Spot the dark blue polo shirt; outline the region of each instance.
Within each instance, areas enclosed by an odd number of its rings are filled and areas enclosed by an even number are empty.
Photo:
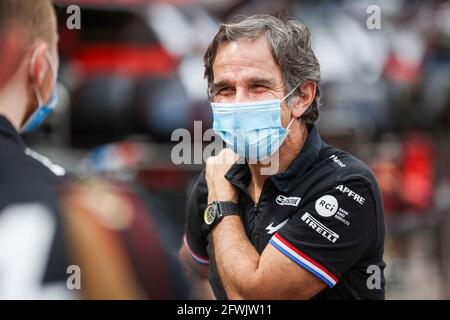
[[[337,148],[328,145],[322,141],[316,127],[312,126],[304,146],[301,151],[285,172],[274,175],[265,180],[258,204],[253,202],[247,191],[251,176],[248,166],[244,164],[234,164],[225,176],[239,191],[238,204],[248,239],[261,255],[267,245],[273,246],[293,261],[327,284],[327,288],[313,298],[318,299],[384,299],[384,272],[385,264],[383,260],[385,227],[382,200],[378,185],[370,169],[362,162],[353,156]],[[204,172],[202,172],[194,185],[189,199],[184,242],[197,262],[210,265],[209,279],[217,299],[226,299],[226,295],[221,283],[215,264],[211,235],[206,232],[203,219],[203,212],[207,205],[208,194]]]

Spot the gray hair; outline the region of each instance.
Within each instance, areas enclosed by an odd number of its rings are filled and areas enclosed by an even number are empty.
[[[286,93],[291,91],[298,85],[304,82],[309,81],[320,82],[320,66],[316,57],[311,47],[311,36],[307,26],[300,22],[295,20],[290,20],[280,19],[270,15],[253,15],[244,19],[239,22],[231,22],[226,24],[222,24],[207,50],[204,57],[204,61],[205,71],[204,75],[208,82],[208,95],[211,100],[213,98],[212,87],[214,81],[213,66],[217,51],[222,44],[228,41],[234,41],[242,39],[252,39],[257,38],[264,34],[271,48],[272,54],[274,59],[281,69]],[[312,124],[318,119],[319,113],[320,98],[321,92],[317,84],[316,94],[313,101],[310,106],[301,117],[306,124]],[[290,96],[294,97],[299,95],[299,90],[297,90]]]

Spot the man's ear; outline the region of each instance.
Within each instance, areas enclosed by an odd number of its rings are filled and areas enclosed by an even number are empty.
[[[46,56],[46,50],[48,49],[48,45],[44,42],[40,42],[35,45],[31,56],[30,65],[30,79],[32,84],[38,88],[42,86],[45,78],[45,76],[48,72],[50,68]]]
[[[312,81],[309,81],[302,84],[297,90],[300,91],[299,95],[294,98],[292,102],[292,115],[296,118],[300,118],[309,107],[313,101],[315,97],[316,93],[316,82]]]

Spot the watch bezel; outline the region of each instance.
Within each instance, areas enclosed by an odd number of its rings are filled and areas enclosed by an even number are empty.
[[[216,202],[213,202],[206,207],[204,213],[204,221],[207,226],[209,226],[213,225],[215,220],[217,219],[218,213],[218,207]]]
[[[232,202],[228,201],[214,201],[206,207],[204,211],[203,218],[205,224],[208,231],[212,230],[222,219],[224,216],[231,215],[239,215],[238,206],[237,208],[237,203]],[[231,209],[230,207],[231,204]]]

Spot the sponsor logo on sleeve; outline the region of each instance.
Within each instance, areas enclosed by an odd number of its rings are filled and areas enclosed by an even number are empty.
[[[335,243],[339,237],[339,235],[335,232],[325,226],[316,219],[310,214],[306,211],[301,218],[301,220],[305,222],[307,226],[308,226],[315,231],[321,235],[329,241],[333,243]]]
[[[278,195],[276,199],[276,203],[283,206],[286,205],[293,206],[297,207],[300,202],[301,198],[299,197],[287,197],[282,195]]]
[[[336,198],[334,196],[328,195],[324,195],[317,200],[315,204],[315,209],[318,214],[324,217],[330,217],[334,215],[337,211],[339,206],[338,207],[338,202]]]
[[[350,220],[349,222],[348,217],[349,213],[345,210],[341,208],[339,208],[338,211],[334,217],[335,218],[343,223],[348,226],[350,225]]]
[[[350,222],[348,218],[349,213],[345,210],[339,207],[339,203],[335,197],[331,195],[325,195],[316,200],[315,206],[315,210],[320,216],[328,218],[332,216],[346,225],[349,226]]]
[[[341,161],[337,156],[333,154],[329,158],[340,167],[342,168],[346,167],[346,164]]]
[[[340,185],[335,188],[336,189],[347,195],[347,196],[351,198],[358,203],[362,205],[364,204],[365,200],[365,198],[361,196],[347,187],[343,185]]]

